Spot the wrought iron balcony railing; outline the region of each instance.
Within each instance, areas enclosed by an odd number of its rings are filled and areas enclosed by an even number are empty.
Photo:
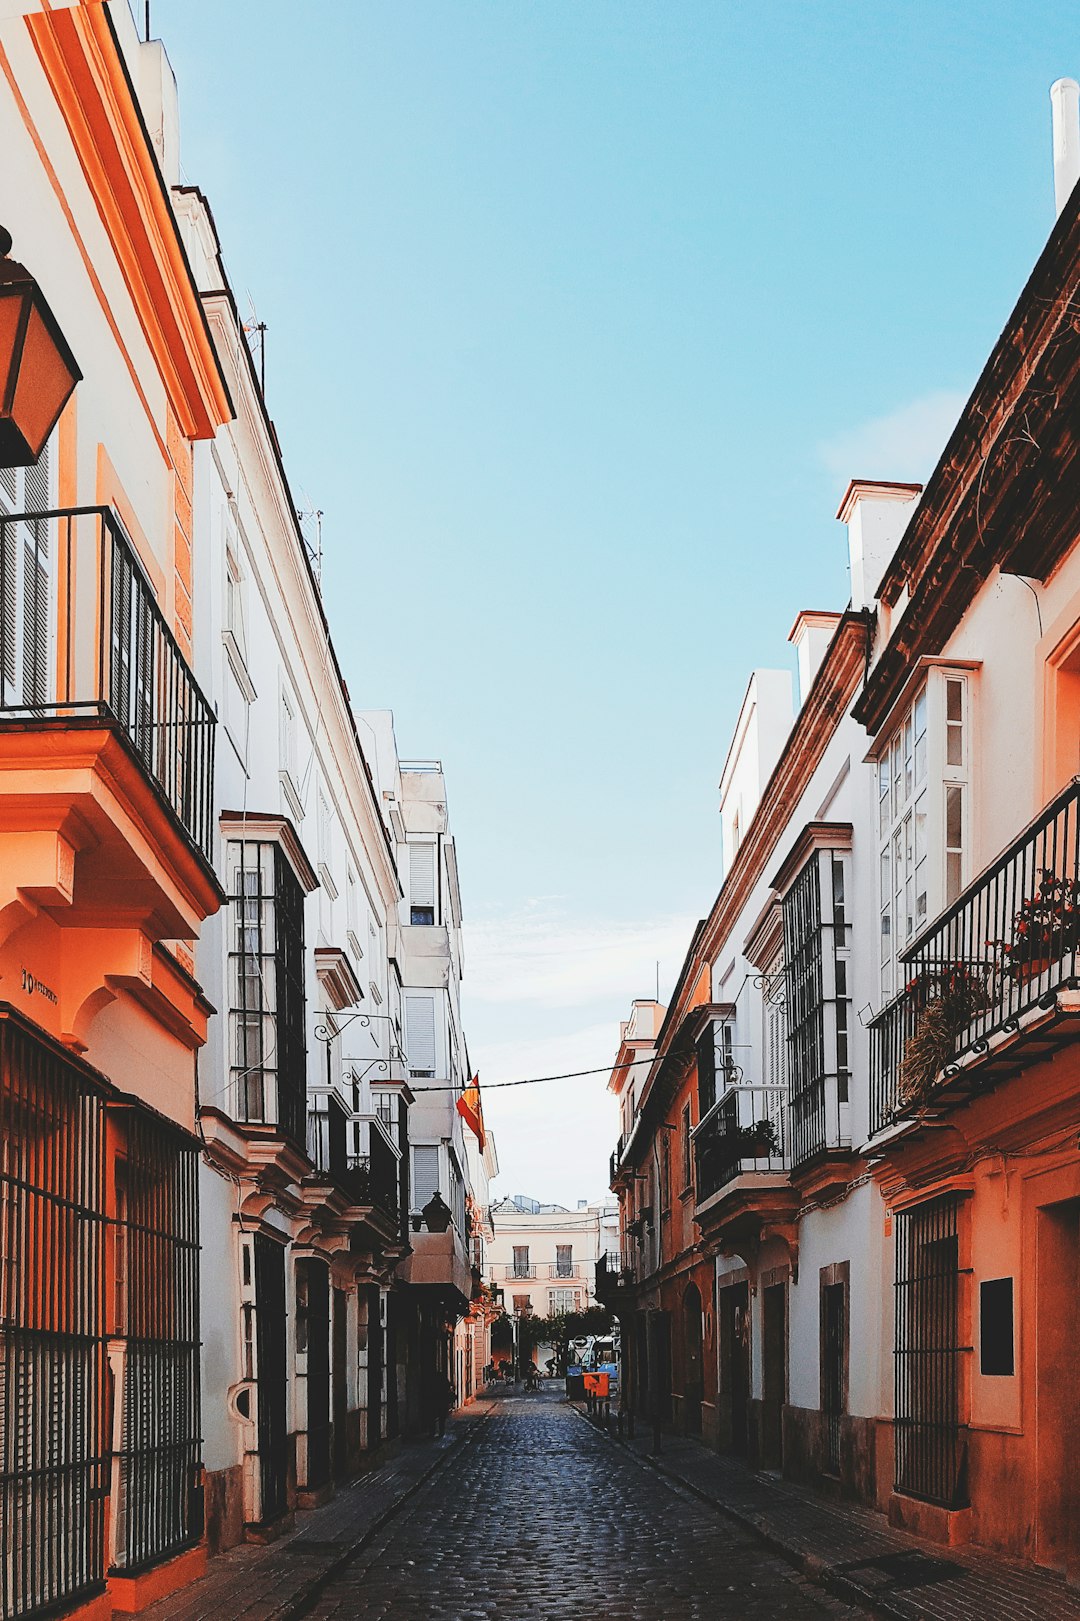
[[[637,1279],[641,1259],[633,1250],[628,1252],[601,1255],[596,1262],[596,1284],[595,1291],[598,1299],[602,1299],[616,1289],[632,1285]]]
[[[371,1139],[371,1153],[357,1153],[349,1150],[348,1139],[352,1124],[333,1095],[320,1095],[311,1099],[308,1115],[308,1154],[320,1171],[327,1173],[353,1206],[378,1208],[398,1226],[401,1218],[399,1169],[397,1158],[373,1132]]]
[[[696,1201],[699,1205],[740,1175],[755,1172],[781,1172],[785,1170],[786,1093],[784,1088],[755,1085],[739,1085],[729,1089],[710,1115],[696,1128],[694,1139],[697,1178]]]
[[[975,880],[902,956],[907,985],[871,1022],[871,1134],[875,1134],[925,1104],[940,1076],[951,1077],[962,1059],[985,1056],[995,1038],[1019,1031],[1021,1019],[1037,1007],[1052,1008],[1057,991],[1080,984],[1080,778],[1075,778],[990,867]]]
[[[110,508],[94,507],[0,516],[0,720],[19,723],[97,717],[119,725],[172,814],[208,862],[212,856],[215,717],[164,618],[121,522]]]

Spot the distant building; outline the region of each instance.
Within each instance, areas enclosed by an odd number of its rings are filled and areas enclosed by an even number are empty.
[[[595,1281],[598,1258],[618,1249],[618,1204],[613,1200],[597,1203],[580,1202],[575,1210],[518,1195],[502,1200],[492,1208],[493,1235],[487,1254],[487,1281],[502,1293],[507,1313],[529,1312],[538,1317],[583,1310],[596,1303]]]

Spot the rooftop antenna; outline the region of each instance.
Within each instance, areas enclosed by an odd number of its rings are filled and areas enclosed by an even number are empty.
[[[257,343],[258,347],[258,362],[260,391],[264,400],[266,391],[266,341],[267,323],[259,320],[252,299],[248,294],[251,311],[251,319],[241,324],[250,349]]]
[[[322,509],[306,508],[297,510],[296,514],[305,548],[308,554],[316,578],[321,588],[321,580],[323,553],[322,546],[322,521],[324,514]],[[307,520],[314,520],[315,537],[314,546],[308,536]]]

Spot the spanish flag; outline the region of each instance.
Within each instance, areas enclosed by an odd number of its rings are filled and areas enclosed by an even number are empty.
[[[456,1104],[457,1110],[466,1122],[478,1140],[481,1150],[485,1147],[486,1140],[484,1126],[478,1074],[465,1089]]]

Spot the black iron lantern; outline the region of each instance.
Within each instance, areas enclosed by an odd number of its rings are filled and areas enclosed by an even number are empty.
[[[28,466],[35,463],[82,374],[38,284],[25,267],[8,257],[13,242],[9,233],[0,226],[0,467]]]
[[[434,1233],[445,1233],[450,1227],[452,1220],[452,1212],[437,1189],[421,1213],[421,1217],[429,1232]]]

